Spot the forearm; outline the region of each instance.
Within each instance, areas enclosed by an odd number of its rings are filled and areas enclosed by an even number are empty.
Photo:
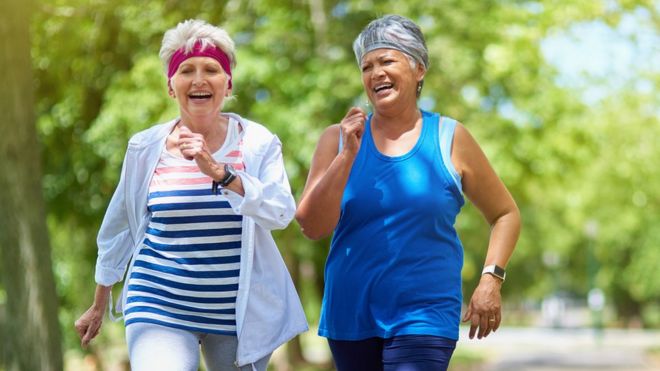
[[[309,184],[310,189],[305,191],[298,206],[296,214],[296,219],[300,225],[304,235],[311,239],[319,239],[327,236],[332,233],[339,219],[341,207],[341,201],[346,184],[355,158],[341,151],[335,158],[327,170],[315,184]]]
[[[519,210],[514,206],[511,210],[499,217],[491,226],[491,232],[487,254],[484,265],[495,264],[503,268],[507,265],[510,258],[513,252],[520,233],[521,225]]]
[[[94,301],[93,305],[97,310],[101,311],[105,311],[107,307],[109,301],[109,297],[111,292],[112,286],[97,285],[95,292]]]

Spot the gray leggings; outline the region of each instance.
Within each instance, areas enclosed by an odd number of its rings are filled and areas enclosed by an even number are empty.
[[[233,336],[199,333],[146,323],[132,323],[126,327],[126,335],[132,371],[148,371],[152,370],[167,371],[198,371],[200,359],[200,344],[204,358],[206,369],[210,371],[266,371],[270,354],[251,365],[247,365],[239,368],[235,364],[237,345],[237,338]]]

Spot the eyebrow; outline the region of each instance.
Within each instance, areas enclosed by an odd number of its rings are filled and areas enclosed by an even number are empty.
[[[394,57],[391,50],[387,50],[373,59],[377,59],[376,60],[380,61],[387,58],[391,58]],[[372,59],[366,60],[363,57],[363,60],[360,65],[363,65]]]

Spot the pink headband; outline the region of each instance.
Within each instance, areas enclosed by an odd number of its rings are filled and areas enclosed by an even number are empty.
[[[185,53],[185,48],[183,48],[176,50],[170,59],[168,67],[168,86],[170,86],[170,80],[179,68],[180,64],[189,58],[194,57],[211,57],[218,61],[223,69],[229,77],[229,87],[231,90],[232,86],[230,63],[228,56],[219,48],[214,45],[210,44],[203,48],[201,41],[197,41],[194,45],[192,51],[189,53]]]

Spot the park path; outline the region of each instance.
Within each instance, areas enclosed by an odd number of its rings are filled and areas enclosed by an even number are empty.
[[[589,329],[510,328],[501,328],[493,335],[481,340],[470,340],[467,335],[467,328],[461,327],[461,340],[458,346],[462,351],[483,356],[487,362],[478,368],[479,371],[571,371],[594,370],[619,371],[641,371],[660,370],[660,331],[628,330],[607,329],[599,332]]]

